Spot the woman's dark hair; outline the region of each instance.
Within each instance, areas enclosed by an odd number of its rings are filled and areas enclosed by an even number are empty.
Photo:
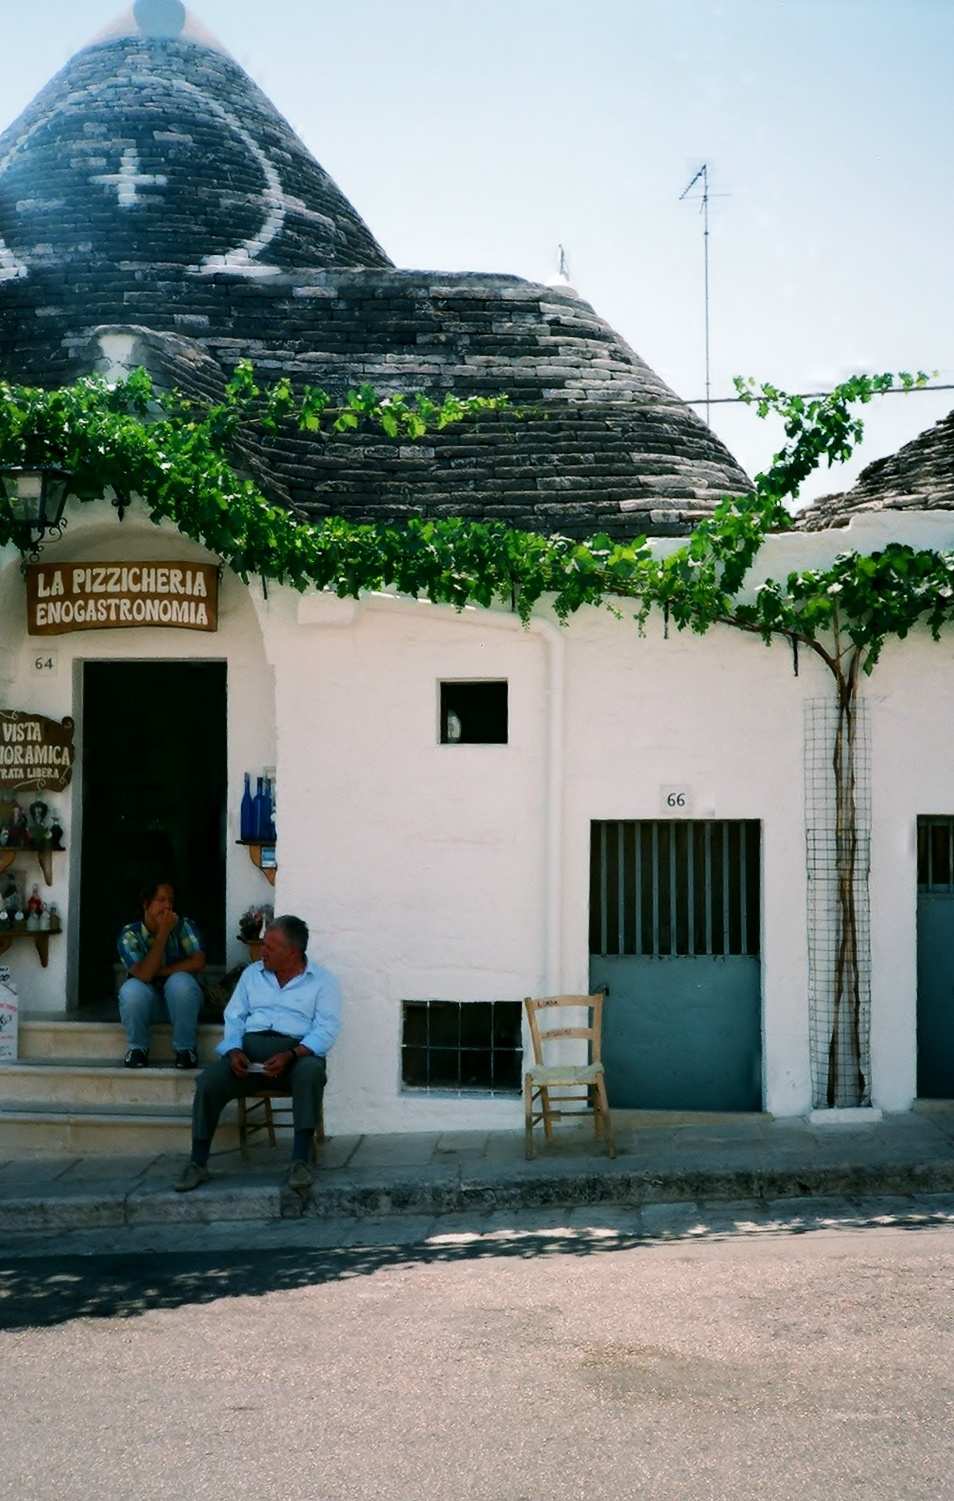
[[[175,883],[163,875],[153,881],[144,883],[141,887],[139,893],[139,901],[140,909],[144,910],[152,902],[160,886],[167,886],[175,892]]]

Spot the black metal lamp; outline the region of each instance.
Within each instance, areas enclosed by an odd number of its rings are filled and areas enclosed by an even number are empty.
[[[25,467],[0,468],[0,484],[11,513],[15,538],[22,551],[29,551],[35,556],[48,533],[61,534],[63,513],[72,478],[69,473],[55,468]]]

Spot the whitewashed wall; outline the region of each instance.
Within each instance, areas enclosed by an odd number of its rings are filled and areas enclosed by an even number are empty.
[[[226,575],[217,637],[175,631],[97,632],[58,637],[59,673],[52,681],[32,674],[16,560],[9,552],[0,579],[0,699],[58,717],[79,711],[77,662],[95,658],[225,658],[229,665],[230,821],[235,835],[244,769],[274,763],[279,770],[278,910],[299,912],[313,928],[312,955],[339,974],[344,996],[344,1029],[331,1061],[327,1119],[332,1130],[388,1131],[511,1125],[521,1118],[519,1100],[435,1097],[400,1090],[400,1003],[406,999],[495,1000],[588,985],[588,834],[592,819],[660,818],[666,785],[690,789],[690,816],[761,820],[763,832],[764,1107],[780,1116],[810,1107],[804,813],[804,704],[832,691],[819,659],[803,650],[796,679],[789,650],[721,627],[702,638],[616,620],[606,612],[587,609],[564,631],[542,618],[525,631],[506,611],[463,611],[377,596],[357,602],[240,582]],[[918,813],[954,813],[954,641],[935,646],[923,634],[890,648],[864,692],[872,709],[874,834],[872,887],[874,1104],[907,1109],[915,1092],[915,824]],[[846,547],[876,548],[901,531],[919,545],[952,546],[954,517],[868,518],[843,532],[771,539],[760,563],[765,574],[826,562]],[[48,558],[205,556],[172,531],[128,518],[120,532],[110,507],[85,507]],[[459,678],[506,678],[509,685],[509,745],[439,745],[438,684]],[[53,894],[70,918],[69,944],[52,945],[50,969],[43,973],[29,951],[28,1005],[61,1010],[69,983],[65,951],[77,943],[70,889],[78,884],[79,765],[67,830],[70,869],[58,868]],[[269,893],[242,850],[229,846],[229,932],[244,905]]]

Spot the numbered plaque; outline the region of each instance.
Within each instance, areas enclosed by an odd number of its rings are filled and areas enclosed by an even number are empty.
[[[688,818],[692,816],[692,790],[688,785],[680,784],[662,785],[661,792],[661,811],[663,816]]]

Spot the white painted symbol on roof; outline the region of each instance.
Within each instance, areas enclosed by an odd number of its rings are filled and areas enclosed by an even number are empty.
[[[140,157],[135,147],[127,147],[123,153],[120,170],[117,174],[102,174],[91,177],[90,181],[116,190],[119,207],[124,208],[132,208],[145,201],[139,195],[137,189],[141,187],[165,187],[168,183],[168,178],[163,175],[140,173]]]

